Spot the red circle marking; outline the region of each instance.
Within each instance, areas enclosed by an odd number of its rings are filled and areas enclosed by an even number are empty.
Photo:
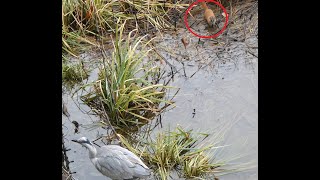
[[[220,3],[213,0],[198,0],[196,1],[189,6],[185,13],[184,18],[184,22],[188,30],[194,35],[200,38],[216,38],[218,36],[226,29],[228,21],[228,16],[229,16],[226,11],[226,10]],[[199,35],[192,31],[190,27],[189,26],[187,19],[188,14],[190,10],[191,10],[193,6],[201,2],[205,2],[203,1],[208,2],[212,2],[219,6],[224,12],[226,20],[224,25],[222,29],[218,32],[217,33],[210,36],[203,36]]]

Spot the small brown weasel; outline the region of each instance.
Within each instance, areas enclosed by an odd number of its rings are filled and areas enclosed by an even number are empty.
[[[201,1],[201,5],[204,10],[205,10],[204,15],[205,20],[206,20],[209,25],[209,26],[213,27],[216,23],[216,18],[212,10],[208,8],[208,7],[205,2],[204,0],[202,3]]]

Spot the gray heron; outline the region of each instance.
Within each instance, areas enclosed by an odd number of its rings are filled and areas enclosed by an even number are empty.
[[[82,137],[77,140],[73,140],[71,141],[76,142],[87,148],[89,152],[89,157],[91,161],[98,171],[104,175],[114,180],[131,180],[139,178],[145,178],[151,175],[151,170],[144,164],[140,158],[130,151],[120,146],[116,145],[107,145],[103,146],[99,149],[96,149],[90,141],[86,137]]]

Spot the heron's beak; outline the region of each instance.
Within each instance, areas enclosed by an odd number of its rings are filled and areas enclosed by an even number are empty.
[[[76,140],[70,140],[77,143],[80,143]]]

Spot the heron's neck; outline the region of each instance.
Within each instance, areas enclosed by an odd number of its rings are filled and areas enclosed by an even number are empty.
[[[90,159],[95,158],[97,153],[97,149],[93,146],[89,144],[85,144],[86,147],[89,151],[89,157]]]

